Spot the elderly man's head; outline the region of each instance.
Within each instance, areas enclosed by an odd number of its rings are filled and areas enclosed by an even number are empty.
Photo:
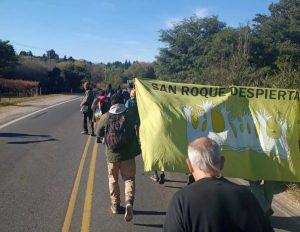
[[[220,149],[217,143],[213,140],[209,138],[205,137],[200,137],[189,144],[188,149],[188,154],[189,160],[188,164],[191,172],[194,174],[193,172],[201,172],[206,175],[209,176],[219,176],[220,174],[221,169],[223,168],[224,158],[220,153]],[[195,179],[198,179],[195,177],[194,175]]]

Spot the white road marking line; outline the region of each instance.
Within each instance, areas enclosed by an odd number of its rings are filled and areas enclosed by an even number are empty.
[[[21,120],[31,116],[38,113],[54,107],[59,105],[63,104],[76,100],[80,99],[82,97],[78,97],[78,98],[73,99],[58,103],[54,105],[52,105],[42,109],[36,111],[28,114],[16,119],[2,125],[0,125],[0,129],[1,129],[10,125]]]

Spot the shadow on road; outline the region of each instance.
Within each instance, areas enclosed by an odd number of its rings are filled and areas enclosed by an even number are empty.
[[[300,224],[300,217],[296,216],[292,217],[285,217],[277,216],[273,216],[269,219],[271,219],[272,225],[274,228],[275,229],[279,229],[292,232],[299,232]]]
[[[166,212],[149,211],[134,210],[134,215],[166,215]]]
[[[40,139],[24,141],[10,141],[6,143],[9,144],[29,144],[34,143],[49,142],[58,141],[58,139],[53,138],[52,139],[50,135],[32,134],[20,133],[0,133],[0,139],[1,137],[12,138],[16,138],[14,139],[23,138],[34,138],[32,137],[38,138],[42,138]]]
[[[48,138],[51,136],[47,135],[35,135],[31,134],[19,133],[0,133],[0,137],[16,138],[17,137],[21,138],[32,137],[37,137]]]
[[[135,226],[142,226],[156,228],[163,228],[163,224],[148,224],[134,223]]]
[[[188,181],[183,181],[175,180],[165,179],[165,182],[170,182],[181,183],[185,183]]]
[[[183,187],[176,186],[164,185],[164,187],[171,188],[182,189]]]
[[[47,142],[58,141],[57,139],[51,138],[49,139],[41,140],[27,141],[13,142],[7,142],[7,144],[27,144],[36,143]]]
[[[41,117],[43,115],[47,114],[49,112],[45,111],[47,112],[44,112],[33,117],[30,119],[35,119]]]

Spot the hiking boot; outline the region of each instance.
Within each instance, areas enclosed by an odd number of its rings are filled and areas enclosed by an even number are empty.
[[[133,218],[133,205],[131,204],[126,204],[126,209],[124,217],[124,220],[127,222],[131,221]]]
[[[159,180],[159,177],[157,175],[153,174],[154,175],[150,175],[150,179],[156,182],[160,181]]]
[[[88,131],[82,131],[81,134],[86,135],[88,134]]]
[[[164,184],[165,182],[165,174],[163,173],[160,174],[159,184]]]
[[[114,214],[119,214],[120,212],[120,205],[118,204],[112,204],[111,207],[111,212]]]

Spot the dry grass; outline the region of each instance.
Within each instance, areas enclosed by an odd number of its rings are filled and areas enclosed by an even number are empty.
[[[297,199],[299,199],[300,201],[300,183],[291,183],[287,185],[288,189],[287,187],[287,191],[297,197]]]

